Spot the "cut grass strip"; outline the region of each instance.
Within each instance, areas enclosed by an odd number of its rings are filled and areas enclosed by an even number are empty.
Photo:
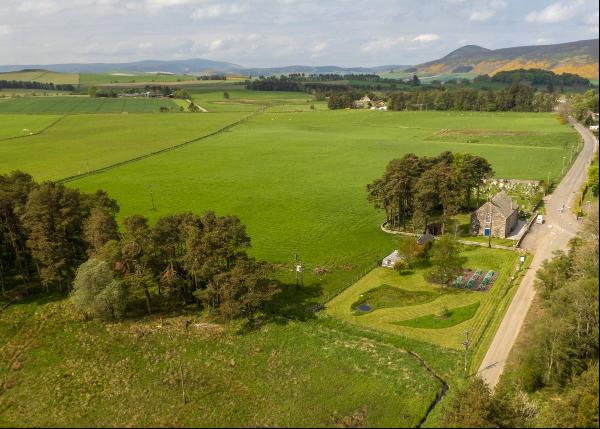
[[[393,323],[395,324],[408,327],[426,329],[441,329],[454,326],[472,318],[475,314],[480,305],[479,301],[466,306],[456,308],[449,310],[447,317],[443,314],[432,314],[412,319],[396,322]]]

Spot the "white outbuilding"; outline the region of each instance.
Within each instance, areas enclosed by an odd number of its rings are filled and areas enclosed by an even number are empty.
[[[393,252],[382,260],[382,264],[381,266],[385,268],[394,268],[394,266],[398,261],[402,259],[402,255],[401,257],[396,249],[394,252]]]

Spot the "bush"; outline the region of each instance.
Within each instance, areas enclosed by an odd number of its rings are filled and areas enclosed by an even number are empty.
[[[394,269],[402,275],[403,274],[407,274],[405,273],[411,269],[409,268],[411,268],[409,264],[405,259],[401,259],[394,264]]]
[[[123,315],[127,302],[127,291],[124,285],[121,281],[115,279],[112,271],[106,262],[93,258],[91,258],[80,266],[77,271],[73,286],[73,291],[71,292],[70,301],[78,313],[87,318],[110,319],[115,319],[119,318]]]

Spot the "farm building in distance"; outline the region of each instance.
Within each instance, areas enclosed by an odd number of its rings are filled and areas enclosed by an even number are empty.
[[[353,102],[354,108],[362,109],[381,110],[387,110],[387,103],[382,100],[372,100],[367,94],[360,99]]]
[[[506,238],[517,225],[518,219],[518,207],[508,195],[504,192],[499,192],[471,214],[471,234]]]

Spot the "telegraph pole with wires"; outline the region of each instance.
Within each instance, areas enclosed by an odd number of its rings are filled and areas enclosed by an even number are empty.
[[[465,340],[461,343],[464,347],[465,352],[464,353],[464,367],[465,375],[467,372],[467,362],[468,352],[469,346],[472,340],[471,340],[469,335],[473,330],[474,329],[470,329],[464,332],[465,338]]]

